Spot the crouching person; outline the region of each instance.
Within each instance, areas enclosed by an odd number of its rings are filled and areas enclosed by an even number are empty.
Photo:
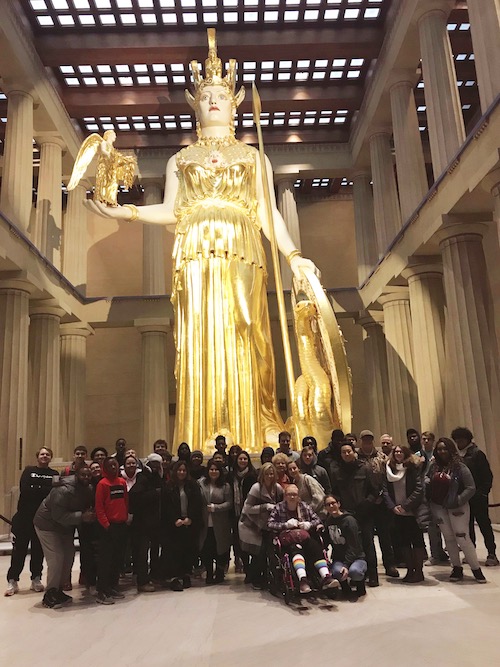
[[[63,479],[61,485],[52,489],[48,496],[43,500],[34,517],[33,523],[47,563],[47,583],[46,590],[43,600],[43,606],[50,608],[59,608],[63,603],[71,602],[72,598],[63,592],[63,585],[73,562],[75,550],[74,545],[74,531],[76,526],[95,521],[95,515],[91,507],[93,498],[90,487],[91,473],[88,465],[84,464],[76,470],[74,475]]]
[[[307,594],[311,592],[311,587],[307,578],[306,565],[314,566],[320,576],[322,588],[333,588],[338,587],[338,583],[330,573],[320,543],[311,537],[311,532],[317,530],[322,523],[316,513],[305,503],[300,501],[298,487],[291,483],[285,490],[284,500],[278,503],[271,512],[268,522],[268,530],[278,535],[283,547],[289,554],[299,582],[299,589],[301,594]]]
[[[349,599],[355,599],[366,594],[364,578],[367,570],[367,565],[362,546],[358,523],[352,514],[342,511],[339,498],[333,495],[326,495],[325,500],[325,507],[327,514],[325,525],[327,532],[327,538],[332,548],[332,575],[339,582],[345,596]],[[356,585],[356,594],[352,591],[349,580]]]
[[[120,572],[123,565],[126,545],[128,513],[128,497],[127,484],[124,478],[120,476],[119,463],[115,457],[107,457],[103,463],[103,477],[99,482],[96,489],[95,504],[96,515],[101,527],[100,533],[97,575],[97,595],[96,602],[102,604],[114,604],[114,600],[124,598],[123,593],[119,592],[118,587]]]

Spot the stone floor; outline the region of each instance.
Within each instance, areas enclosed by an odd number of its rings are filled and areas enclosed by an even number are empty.
[[[200,584],[182,593],[164,592],[138,595],[133,587],[126,591],[126,598],[109,607],[98,606],[92,597],[83,597],[81,587],[75,586],[73,604],[59,611],[42,608],[40,594],[28,591],[29,575],[22,574],[20,594],[0,600],[0,665],[51,667],[66,665],[73,667],[125,667],[138,665],[188,667],[245,667],[272,663],[276,667],[288,664],[297,667],[319,665],[378,667],[486,667],[500,664],[498,629],[500,616],[500,567],[483,569],[490,583],[482,586],[474,582],[466,565],[464,583],[449,584],[449,567],[425,567],[426,583],[412,586],[381,576],[381,587],[369,590],[365,599],[356,603],[339,602],[328,608],[317,605],[303,611],[294,610],[268,594],[249,590],[238,576],[230,574],[224,586],[206,588]],[[4,582],[10,558],[0,557],[0,576]],[[73,570],[77,581],[78,559]],[[485,551],[479,548],[479,556],[484,559]]]

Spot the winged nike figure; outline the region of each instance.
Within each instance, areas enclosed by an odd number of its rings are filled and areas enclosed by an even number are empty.
[[[123,181],[125,187],[130,188],[133,183],[137,161],[134,156],[127,156],[115,149],[113,145],[116,139],[116,133],[112,130],[107,130],[102,137],[98,133],[93,133],[85,139],[80,148],[74,165],[70,181],[67,187],[68,190],[73,190],[84,176],[88,167],[97,153],[99,153],[96,171],[96,180],[93,199],[110,206],[118,206],[117,195],[119,182]]]

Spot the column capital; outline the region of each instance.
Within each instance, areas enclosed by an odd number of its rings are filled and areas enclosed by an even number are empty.
[[[165,178],[163,177],[141,177],[139,181],[140,185],[144,186],[143,187],[156,185],[162,188],[163,188],[165,184]]]
[[[172,320],[168,318],[142,318],[134,320],[134,325],[137,330],[142,334],[147,333],[151,333],[155,332],[168,334],[172,329]]]
[[[368,167],[364,168],[359,168],[354,171],[351,176],[351,177],[353,181],[357,179],[364,178],[368,178],[371,180],[372,176],[371,171],[372,170]]]
[[[91,335],[95,335],[95,330],[90,324],[82,322],[73,322],[69,323],[64,323],[60,325],[60,336],[62,337],[71,335],[72,336],[80,336],[86,338]]]
[[[443,216],[444,225],[438,230],[434,236],[441,246],[449,240],[455,237],[474,236],[478,237],[483,237],[487,230],[488,225],[483,216],[483,221],[477,221],[450,216]]]
[[[52,144],[58,146],[63,152],[67,148],[66,144],[62,138],[58,134],[50,132],[43,132],[35,135],[35,139],[37,143],[41,146],[48,144]]]
[[[16,94],[21,95],[34,101],[35,99],[33,93],[25,90],[22,85],[15,81],[14,80],[2,79],[2,87],[3,91],[7,97],[7,99],[12,95]]]
[[[0,294],[2,293],[15,291],[20,292],[24,292],[30,295],[34,292],[36,288],[27,280],[20,278],[4,278],[0,280]]]
[[[30,317],[37,316],[50,315],[61,318],[67,313],[63,308],[61,308],[56,299],[42,299],[40,300],[34,300],[30,302],[30,312],[29,310]]]
[[[418,7],[414,15],[414,20],[420,23],[425,18],[432,15],[441,15],[446,20],[452,7],[449,0],[420,0]]]
[[[389,75],[387,84],[390,91],[400,86],[409,86],[413,89],[418,81],[419,77],[419,73],[417,73],[416,69],[401,69],[393,69]]]
[[[443,270],[440,256],[423,256],[421,257],[414,257],[410,258],[409,265],[400,273],[406,280],[415,279],[419,276],[428,275],[442,276]]]
[[[409,301],[409,288],[405,286],[394,286],[386,288],[385,292],[380,295],[377,300],[383,306],[390,303],[401,301]]]
[[[393,133],[392,126],[390,125],[380,125],[371,127],[367,133],[367,138],[369,142],[374,138],[378,136],[387,136],[391,137]]]
[[[500,167],[497,167],[486,175],[483,179],[481,183],[482,188],[489,192],[494,196],[500,196]]]
[[[276,185],[291,184],[291,187],[293,187],[295,182],[299,176],[298,174],[278,174],[274,179],[275,186]]]
[[[383,325],[384,319],[384,315],[383,311],[369,310],[365,310],[363,311],[359,311],[359,315],[355,318],[355,322],[361,326],[366,329],[372,326],[379,326]]]

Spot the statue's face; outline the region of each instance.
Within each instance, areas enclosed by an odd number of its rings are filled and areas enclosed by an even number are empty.
[[[215,85],[213,86],[206,86],[200,96],[198,107],[198,119],[202,128],[207,127],[228,126],[232,124],[233,118],[233,112],[231,96],[223,86]]]

